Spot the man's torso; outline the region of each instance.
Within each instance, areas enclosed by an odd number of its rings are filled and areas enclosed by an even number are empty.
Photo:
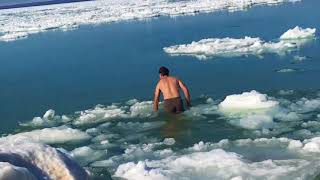
[[[159,81],[159,87],[162,93],[165,100],[175,98],[180,97],[179,90],[179,82],[175,77],[171,77],[169,76],[164,78]]]

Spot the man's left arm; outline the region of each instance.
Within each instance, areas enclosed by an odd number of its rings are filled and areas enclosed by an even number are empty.
[[[187,107],[191,107],[191,99],[189,90],[185,84],[180,80],[178,80],[179,85],[182,90],[184,94],[186,99]]]

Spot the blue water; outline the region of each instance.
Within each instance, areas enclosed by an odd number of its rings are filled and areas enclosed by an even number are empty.
[[[27,39],[6,43],[1,41],[0,46],[1,59],[0,74],[1,89],[0,98],[1,106],[0,111],[2,122],[7,126],[0,126],[1,132],[12,131],[17,125],[17,121],[26,121],[41,115],[50,108],[54,109],[60,114],[67,114],[79,110],[83,110],[100,103],[105,104],[122,101],[134,98],[150,100],[158,77],[157,70],[160,65],[167,65],[171,70],[173,75],[178,76],[190,86],[192,96],[208,95],[216,97],[253,89],[266,91],[284,89],[319,89],[318,79],[320,71],[319,60],[319,41],[317,40],[286,56],[267,55],[262,59],[253,56],[236,58],[216,58],[212,60],[200,61],[192,57],[171,57],[164,53],[162,47],[199,40],[204,38],[215,37],[219,38],[228,37],[240,38],[245,36],[258,37],[267,40],[274,40],[287,30],[296,26],[320,28],[318,21],[320,15],[315,9],[320,3],[314,0],[307,0],[302,3],[294,4],[289,4],[273,7],[257,7],[245,12],[236,12],[232,13],[222,12],[172,18],[165,17],[144,21],[133,21],[95,26],[86,26],[76,30],[64,32],[54,31],[33,35]],[[276,69],[293,68],[304,70],[294,73],[277,73]],[[308,60],[298,63],[293,63],[293,55],[308,56]]]
[[[20,126],[17,123],[29,121],[36,116],[41,116],[49,109],[54,109],[58,115],[64,114],[73,115],[75,111],[85,110],[93,107],[98,104],[109,105],[116,102],[123,103],[131,99],[148,100],[152,99],[154,87],[158,80],[158,67],[164,65],[170,68],[171,74],[182,79],[190,88],[193,104],[197,105],[203,103],[202,95],[222,100],[226,95],[252,90],[257,90],[275,97],[279,96],[277,91],[291,89],[296,91],[294,95],[280,98],[297,99],[304,97],[318,98],[320,70],[320,40],[316,39],[297,50],[284,56],[268,54],[261,58],[254,56],[230,58],[222,57],[200,61],[194,57],[178,56],[173,57],[166,54],[161,48],[172,45],[188,43],[206,38],[222,38],[226,37],[241,38],[245,36],[258,37],[267,41],[277,40],[285,31],[296,26],[315,28],[320,29],[318,8],[320,4],[319,0],[305,0],[301,3],[287,4],[272,7],[266,6],[255,7],[249,10],[229,13],[225,11],[205,14],[198,14],[194,16],[166,17],[155,18],[144,21],[131,21],[92,26],[82,26],[78,29],[70,31],[50,31],[32,35],[25,39],[9,42],[0,42],[0,107],[1,123],[0,130],[1,134],[31,130]],[[171,119],[161,115],[155,119],[166,123],[162,127],[141,132],[133,128],[128,130],[119,128],[117,119],[110,122],[110,126],[102,127],[95,124],[91,126],[103,129],[103,134],[118,134],[114,141],[116,147],[108,149],[108,158],[114,155],[121,155],[128,144],[124,144],[121,138],[134,137],[139,134],[144,136],[133,140],[128,140],[129,144],[141,143],[154,138],[162,139],[166,137],[173,137],[176,141],[175,150],[191,146],[199,141],[214,142],[227,138],[233,140],[251,137],[251,131],[233,126],[223,120],[217,115],[210,115],[207,120],[194,119],[189,121],[177,118]],[[260,148],[245,147],[228,150],[241,154],[251,162],[261,161],[267,159],[294,159],[291,154],[272,147],[266,149]],[[77,146],[66,144],[54,144],[53,147],[62,147],[70,151],[74,148],[85,145],[93,147],[99,146],[92,142],[84,142]],[[114,173],[114,169],[89,167],[91,171],[100,176]],[[276,137],[292,137],[302,127],[297,127],[287,133],[281,134]],[[154,119],[141,119],[122,119],[121,122],[153,122]],[[320,111],[317,109],[301,121],[314,120]],[[277,73],[278,69],[295,68],[299,71],[291,73]],[[302,62],[293,61],[295,55],[308,57]],[[89,127],[82,127],[83,132]],[[303,136],[297,138],[303,140]]]

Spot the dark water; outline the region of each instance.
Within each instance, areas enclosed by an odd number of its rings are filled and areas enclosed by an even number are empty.
[[[263,92],[267,91],[284,89],[305,90],[319,88],[320,66],[319,55],[320,45],[318,40],[313,41],[297,51],[282,57],[275,55],[265,55],[262,59],[254,56],[235,58],[217,58],[205,61],[201,61],[191,57],[171,57],[164,53],[162,47],[213,37],[219,38],[228,37],[238,38],[246,36],[257,37],[270,41],[279,38],[282,33],[298,25],[305,28],[310,27],[320,29],[319,21],[320,15],[317,9],[320,4],[318,0],[306,0],[302,3],[288,4],[272,7],[256,7],[244,12],[222,12],[172,18],[165,17],[144,21],[133,21],[94,26],[84,26],[79,29],[65,32],[59,31],[54,31],[33,35],[26,39],[12,42],[0,42],[0,103],[1,124],[0,133],[11,132],[16,128],[18,121],[27,121],[36,116],[41,116],[48,109],[55,109],[58,114],[68,114],[78,110],[87,109],[97,104],[109,104],[115,102],[121,102],[134,98],[151,101],[154,87],[158,79],[157,69],[162,65],[169,67],[173,75],[178,76],[190,87],[192,96],[209,95],[213,97],[222,97],[229,94],[255,89]],[[292,73],[277,73],[276,71],[284,68],[290,68],[302,70]],[[306,56],[307,60],[297,63],[293,59],[293,55]]]
[[[20,7],[38,6],[45,5],[55,4],[64,3],[78,2],[83,1],[91,1],[89,0],[1,0],[0,5],[0,9],[21,8]]]

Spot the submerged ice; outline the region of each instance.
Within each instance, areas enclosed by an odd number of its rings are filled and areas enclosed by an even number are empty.
[[[154,0],[144,1],[146,0],[100,0],[96,1],[74,3],[33,7],[3,10],[0,11],[0,20],[2,24],[0,27],[0,41],[11,41],[30,36],[28,35],[55,29],[59,29],[64,30],[76,28],[81,25],[106,23],[127,20],[142,19],[160,16],[174,16],[198,13],[201,12],[209,12],[218,11],[224,9],[231,11],[245,9],[255,5],[263,5],[268,4],[273,5],[286,2],[295,2],[298,0],[243,0],[239,1],[235,0],[206,0],[184,1]]]
[[[189,44],[173,45],[173,46],[162,48],[165,52],[171,55],[182,55],[193,56],[199,59],[206,59],[210,57],[234,57],[246,55],[258,55],[258,56],[269,53],[273,53],[281,55],[285,53],[296,49],[300,46],[304,44],[308,39],[316,37],[315,36],[316,29],[311,29],[309,28],[305,29],[298,27],[293,28],[295,29],[290,29],[286,32],[280,37],[280,41],[276,42],[268,42],[264,41],[259,38],[246,37],[238,39],[232,38],[213,38],[203,39],[197,42],[193,42]]]

